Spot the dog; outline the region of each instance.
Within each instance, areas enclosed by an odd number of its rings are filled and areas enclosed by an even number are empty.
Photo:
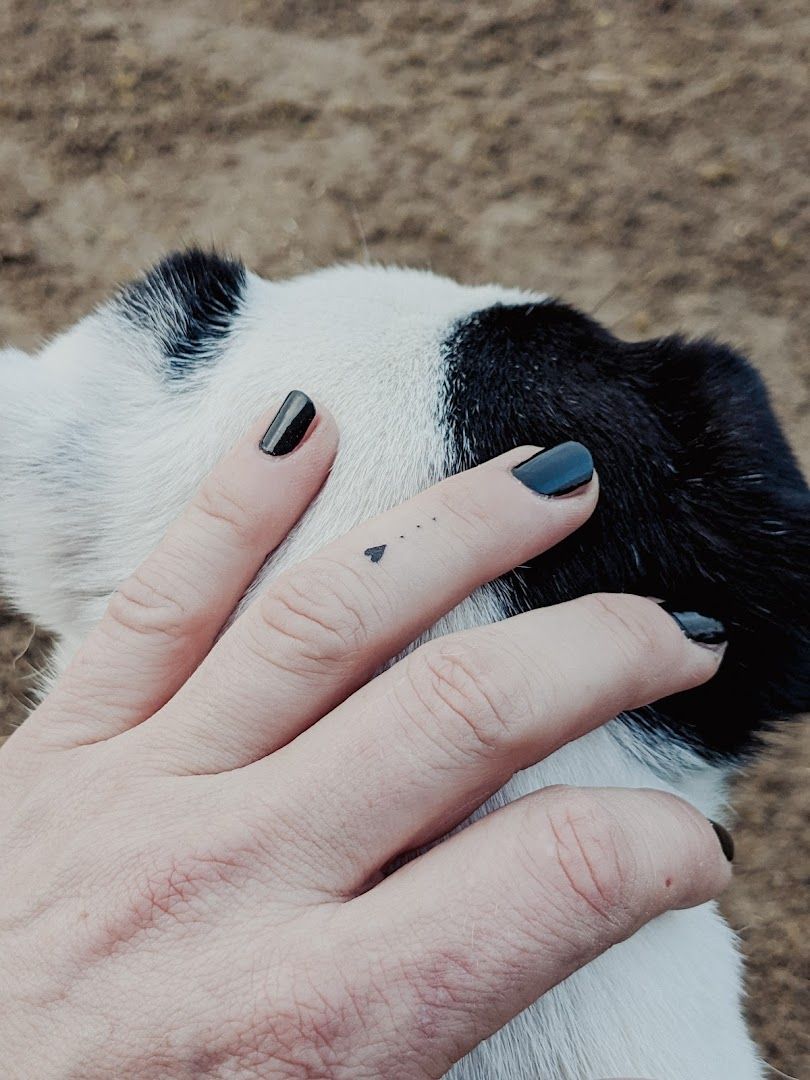
[[[0,570],[3,591],[20,610],[58,636],[50,677],[58,675],[119,584],[150,551],[214,463],[272,402],[298,386],[331,407],[341,430],[341,450],[328,482],[304,518],[267,562],[251,591],[353,526],[451,474],[523,443],[546,445],[577,438],[591,449],[600,476],[601,502],[589,523],[549,553],[471,595],[429,635],[495,620],[599,590],[636,592],[720,618],[729,630],[729,647],[718,675],[708,685],[618,717],[510,780],[479,814],[549,784],[638,786],[675,791],[715,819],[723,816],[728,779],[756,747],[759,732],[809,705],[810,494],[772,412],[760,378],[742,355],[715,341],[668,337],[629,344],[557,298],[495,286],[468,287],[423,271],[342,265],[278,283],[259,278],[234,259],[192,248],[169,256],[33,357],[9,348],[0,353]],[[453,1080],[589,1080],[618,1076],[676,1080],[761,1080],[765,1069],[743,1021],[741,964],[734,935],[713,904],[661,916],[554,989],[455,1065]]]

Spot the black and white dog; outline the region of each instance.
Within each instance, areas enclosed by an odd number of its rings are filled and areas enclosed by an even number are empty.
[[[172,256],[33,357],[11,349],[0,353],[0,567],[4,590],[20,609],[60,636],[54,667],[59,672],[120,581],[148,554],[210,467],[259,414],[292,387],[301,387],[331,407],[341,428],[341,450],[330,479],[311,510],[262,571],[264,581],[350,528],[445,476],[524,442],[547,446],[573,437],[591,448],[602,482],[599,508],[590,523],[552,552],[472,595],[432,630],[436,635],[597,590],[632,591],[720,617],[729,629],[730,645],[719,675],[707,686],[624,715],[512,778],[483,811],[550,783],[659,787],[679,793],[712,818],[723,817],[727,778],[768,722],[804,709],[810,702],[808,602],[810,598],[810,494],[775,420],[759,377],[741,356],[720,344],[671,338],[628,344],[556,299],[492,286],[469,288],[428,273],[375,267],[338,267],[279,283],[264,281],[232,261],[195,250]],[[616,1076],[679,1080],[760,1080],[765,1071],[742,1020],[740,963],[733,935],[712,904],[662,916],[551,992],[454,1067],[456,1080],[590,1080]]]

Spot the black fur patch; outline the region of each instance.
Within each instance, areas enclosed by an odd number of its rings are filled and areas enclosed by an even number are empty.
[[[548,605],[596,590],[625,591],[664,598],[678,610],[696,610],[722,619],[729,631],[729,648],[718,676],[703,688],[669,698],[630,717],[658,732],[670,730],[711,757],[745,751],[759,726],[810,707],[810,494],[771,410],[763,384],[749,364],[730,348],[706,340],[690,342],[676,337],[631,344],[619,340],[595,322],[558,302],[488,308],[460,322],[447,342],[446,409],[456,457],[449,470],[463,469],[522,443],[550,446],[569,438],[584,442],[593,454],[601,483],[600,505],[591,521],[561,545],[505,580],[513,612]]]
[[[156,335],[167,362],[167,376],[174,380],[183,380],[190,371],[215,358],[239,310],[246,280],[244,264],[195,248],[168,255],[144,276],[124,289],[118,299],[120,309],[130,321]]]

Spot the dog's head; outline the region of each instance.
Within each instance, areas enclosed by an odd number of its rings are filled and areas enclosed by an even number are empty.
[[[599,470],[602,498],[592,521],[557,549],[507,577],[496,595],[502,615],[602,589],[641,592],[719,617],[729,628],[730,646],[720,674],[709,686],[641,711],[633,720],[653,732],[674,732],[707,754],[739,751],[761,723],[805,709],[810,701],[808,657],[810,582],[810,497],[755,371],[736,351],[712,342],[670,338],[625,343],[587,317],[555,300],[494,287],[468,288],[426,273],[365,267],[336,268],[277,284],[260,280],[232,261],[194,251],[171,257],[33,358],[12,351],[0,354],[0,567],[5,589],[19,607],[72,642],[97,616],[116,583],[149,551],[208,467],[257,415],[295,386],[332,407],[343,433],[339,460],[317,503],[268,567],[268,572],[445,475],[521,443],[547,445],[573,438],[589,445]]]

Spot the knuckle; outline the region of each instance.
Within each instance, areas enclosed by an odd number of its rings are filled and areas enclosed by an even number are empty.
[[[665,643],[655,606],[649,601],[631,594],[596,593],[581,599],[590,617],[602,628],[608,629],[623,657],[630,665],[649,664],[659,655]]]
[[[409,688],[418,707],[415,719],[422,730],[428,729],[432,738],[442,737],[451,741],[456,752],[477,757],[498,755],[505,752],[513,742],[515,709],[510,694],[501,681],[503,665],[499,650],[491,645],[473,645],[441,639],[418,650],[407,659]]]
[[[443,514],[443,520],[458,535],[469,538],[470,534],[494,534],[503,537],[503,525],[493,513],[492,506],[483,494],[480,486],[472,481],[469,474],[463,473],[449,478],[438,485],[434,491]]]
[[[370,622],[378,616],[378,606],[357,573],[343,565],[313,559],[293,572],[279,579],[259,600],[259,614],[263,635],[272,644],[280,639],[284,642],[294,644],[297,662],[312,662],[319,670],[325,665],[346,664],[368,643]]]
[[[127,578],[111,597],[107,610],[108,623],[123,630],[145,636],[157,636],[176,640],[194,631],[192,614],[181,598],[182,589],[178,590],[176,581],[169,582],[157,567],[156,562],[152,561],[143,565]]]
[[[594,794],[582,789],[561,789],[549,795],[547,818],[556,883],[565,898],[566,909],[578,911],[601,928],[615,929],[625,925],[633,908],[635,873],[622,831],[612,814]]]
[[[260,538],[261,516],[256,510],[240,500],[235,492],[218,474],[214,473],[206,479],[189,507],[189,515],[194,525],[208,534],[219,536],[224,532],[231,543],[244,547],[252,548]]]

